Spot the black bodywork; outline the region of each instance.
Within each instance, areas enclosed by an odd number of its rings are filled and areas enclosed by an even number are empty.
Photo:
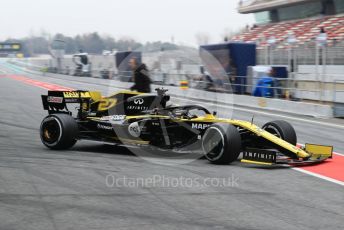
[[[84,139],[122,144],[147,144],[161,148],[173,149],[184,148],[191,148],[200,149],[200,140],[206,129],[212,123],[199,121],[192,121],[192,118],[196,118],[197,114],[191,114],[192,111],[202,115],[211,114],[205,107],[195,105],[167,107],[166,104],[170,100],[170,96],[165,94],[165,90],[159,89],[157,94],[135,94],[127,92],[118,93],[98,101],[93,101],[92,97],[88,96],[88,91],[76,91],[71,93],[72,97],[66,97],[70,93],[58,91],[49,91],[47,95],[42,95],[43,106],[45,110],[48,110],[49,114],[64,113],[71,115],[75,115],[68,109],[67,104],[76,104],[78,108],[76,112],[75,119],[78,125],[79,131],[79,135],[78,139]],[[99,110],[99,104],[110,104],[110,100],[115,100],[116,104],[104,110]]]

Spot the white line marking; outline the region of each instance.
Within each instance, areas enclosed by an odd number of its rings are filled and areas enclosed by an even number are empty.
[[[344,182],[324,176],[311,172],[308,171],[300,168],[292,168],[293,170],[301,172],[315,177],[326,180],[330,182],[331,182],[344,186]]]
[[[344,182],[340,181],[324,176],[321,175],[316,173],[310,172],[306,170],[299,168],[292,168],[292,169],[306,174],[320,178],[337,184],[342,185],[344,186]],[[333,154],[340,155],[340,156],[344,156],[344,154],[333,152]],[[304,145],[299,143],[296,145],[304,146]]]
[[[344,129],[344,126],[330,123],[320,122],[322,121],[317,121],[306,119],[293,117],[285,115],[275,114],[274,115],[273,111],[269,112],[266,112],[254,110],[243,108],[238,108],[234,106],[234,111],[235,110],[237,110],[249,112],[262,114],[270,116],[273,116],[285,118],[309,123],[318,124],[320,125],[332,127]],[[212,106],[216,106],[224,108],[233,108],[233,107],[224,105],[220,105],[202,101],[201,103],[203,104],[207,104]],[[177,97],[180,100],[191,101],[195,102],[197,100],[181,98]],[[198,101],[197,101],[198,103],[200,102]]]

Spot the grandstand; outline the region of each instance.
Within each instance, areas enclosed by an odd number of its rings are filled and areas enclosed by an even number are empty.
[[[256,24],[250,29],[231,38],[231,40],[245,42],[256,42],[261,47],[267,46],[269,37],[274,37],[278,48],[284,48],[286,44],[286,40],[289,35],[294,34],[298,46],[304,45],[315,40],[322,28],[326,31],[329,47],[343,41],[344,41],[344,0],[255,0],[239,1],[239,12],[244,14],[249,13],[254,13],[256,20]]]

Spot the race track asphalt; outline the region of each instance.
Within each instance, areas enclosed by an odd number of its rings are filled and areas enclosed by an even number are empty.
[[[204,160],[197,160],[189,164],[166,166],[152,163],[134,155],[128,149],[83,141],[79,142],[69,151],[50,151],[42,145],[38,133],[40,122],[47,112],[42,109],[40,95],[46,93],[46,90],[6,77],[12,74],[23,76],[72,88],[99,90],[107,93],[106,80],[100,79],[75,78],[69,76],[53,77],[30,74],[16,70],[2,62],[0,69],[0,230],[24,230],[111,229],[290,229],[344,229],[344,193],[343,186],[284,167],[270,168],[247,166],[237,162],[231,165],[213,165]],[[300,144],[308,142],[335,145],[335,151],[344,153],[343,137],[344,133],[342,121],[334,120],[325,120],[305,117],[286,115],[297,130]],[[278,114],[263,114],[258,111],[255,115],[255,122],[261,125],[270,120],[279,119]],[[252,111],[236,110],[233,117],[246,120],[252,118]],[[186,183],[182,184],[180,178],[188,179],[192,186]],[[118,184],[110,183],[119,179],[124,179]],[[152,179],[163,181],[152,185]],[[232,183],[219,184],[222,179]],[[145,185],[140,179],[148,181]],[[207,184],[210,180],[215,183]]]

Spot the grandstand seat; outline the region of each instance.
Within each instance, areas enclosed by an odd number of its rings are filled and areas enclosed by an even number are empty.
[[[232,38],[233,41],[250,42],[257,42],[259,46],[264,47],[268,45],[266,41],[269,37],[274,36],[276,40],[277,44],[276,48],[285,48],[284,44],[288,34],[292,32],[298,41],[298,44],[304,44],[308,42],[314,41],[319,32],[321,28],[324,28],[328,36],[329,41],[335,39],[339,41],[344,40],[344,15],[338,15],[336,16],[330,16],[319,18],[301,19],[303,20],[290,21],[275,23],[262,25],[258,25],[257,27],[250,30],[237,35]]]

